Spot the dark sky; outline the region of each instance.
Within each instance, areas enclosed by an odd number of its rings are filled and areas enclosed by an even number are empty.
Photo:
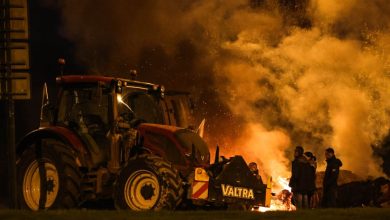
[[[48,82],[50,99],[54,99],[56,95],[55,84],[55,79],[59,74],[59,66],[57,63],[58,58],[64,57],[67,62],[66,71],[77,72],[84,72],[83,68],[72,60],[74,50],[74,46],[60,35],[61,18],[58,9],[45,7],[40,4],[40,1],[29,1],[29,11],[30,47],[30,59],[32,95],[31,100],[23,101],[16,101],[16,140],[17,142],[26,134],[39,126],[40,104],[41,103],[42,89],[44,82]]]
[[[58,28],[60,24],[60,18],[57,10],[45,8],[40,5],[39,1],[34,0],[29,2],[29,6],[30,54],[31,92],[31,100],[19,100],[15,101],[16,143],[20,141],[22,137],[39,126],[40,106],[43,82],[48,82],[51,98],[55,97],[55,78],[58,73],[57,57],[72,57],[72,45],[59,35]],[[0,125],[3,127],[0,130],[0,175],[3,180],[5,174],[6,154],[5,148],[7,139],[6,129],[6,109],[3,102],[0,102]],[[2,181],[0,185],[0,200],[2,199],[7,188]],[[77,64],[73,64],[72,67],[75,71],[82,71]]]
[[[131,69],[137,69],[139,73],[138,80],[162,84],[171,90],[187,90],[182,88],[190,88],[191,93],[195,91],[198,102],[198,121],[208,117],[209,122],[206,126],[206,130],[218,131],[222,129],[220,123],[216,123],[211,120],[222,117],[230,121],[234,120],[226,107],[221,107],[221,103],[217,99],[216,91],[211,86],[212,75],[207,72],[213,69],[206,65],[203,69],[197,62],[201,56],[190,41],[186,40],[178,41],[175,45],[175,55],[169,55],[157,44],[149,47],[145,46],[136,52],[132,51],[137,57],[129,66],[120,64],[104,58],[105,52],[104,43],[98,42],[86,52],[77,40],[71,40],[69,27],[74,25],[64,24],[67,18],[72,17],[72,10],[66,10],[55,0],[53,4],[43,0],[29,1],[30,57],[32,96],[30,101],[18,101],[16,105],[16,141],[20,140],[23,136],[34,129],[38,128],[43,84],[47,81],[50,99],[54,101],[56,94],[55,78],[59,75],[59,66],[56,61],[61,57],[66,58],[65,74],[98,74],[109,75],[117,73],[122,74]],[[104,41],[116,39],[115,34],[120,35],[116,29],[104,33]],[[74,26],[83,28],[88,23],[82,19],[76,19]],[[128,58],[125,53],[123,60],[117,57],[113,60],[122,63]],[[101,65],[97,70],[93,65],[94,61]],[[113,65],[119,69],[105,67],[105,64]],[[94,35],[101,36],[95,32],[91,31]],[[122,41],[114,40],[113,44]],[[192,76],[194,80],[186,80]],[[99,31],[104,28],[97,27]],[[66,12],[68,16],[62,16]],[[142,38],[145,34],[136,38]],[[203,89],[197,89],[200,85]],[[120,22],[118,29],[122,26]],[[131,31],[131,36],[135,33]]]
[[[57,7],[50,7],[41,3],[45,1],[35,0],[29,1],[30,23],[30,47],[32,99],[28,101],[17,101],[16,108],[16,143],[26,134],[39,126],[40,107],[43,83],[47,81],[49,88],[49,95],[53,101],[56,95],[55,82],[55,77],[59,75],[59,68],[57,61],[59,57],[65,58],[67,62],[65,69],[65,73],[79,74],[83,74],[89,71],[86,65],[77,62],[77,55],[81,55],[76,45],[60,34],[64,32],[63,18],[61,14],[65,11]],[[191,63],[198,58],[189,57],[188,54],[196,54],[196,49],[192,49],[192,44],[187,41],[182,41],[177,48],[180,53],[176,57],[184,57],[182,62],[170,62],[168,57],[164,62],[164,51],[154,47],[143,49],[137,64],[141,72],[147,73],[139,79],[149,81],[153,79],[153,82],[160,83],[165,80],[164,84],[168,85],[172,85],[187,78],[186,71],[187,66],[197,66]],[[204,93],[197,95],[208,102],[200,112],[206,112],[210,110],[224,109],[224,107],[217,107],[218,101],[209,99],[218,95],[209,95],[214,90],[205,89]],[[172,72],[172,70],[182,74],[181,78],[171,77],[173,82],[168,81],[161,72]],[[217,131],[227,127],[220,123],[216,123],[212,121],[208,125],[215,126],[208,129]],[[148,69],[150,65],[144,64],[140,60],[147,60],[154,64],[154,69]],[[281,0],[282,5],[289,6],[288,1]],[[308,22],[303,22],[302,27],[310,26]],[[207,116],[215,116],[213,111]],[[164,70],[166,62],[168,69]],[[164,63],[164,65],[155,65],[160,63]],[[226,112],[219,114],[223,116]],[[228,133],[227,137],[233,135]],[[231,117],[227,117],[223,119],[228,119]],[[228,120],[219,120],[225,122]],[[220,118],[216,117],[209,117],[212,118]],[[177,65],[178,63],[183,65]]]
[[[198,64],[193,64],[200,56],[189,41],[185,40],[177,42],[176,53],[172,56],[168,55],[159,45],[141,48],[137,54],[137,58],[125,71],[119,63],[104,61],[104,49],[101,43],[97,43],[97,54],[83,51],[80,46],[80,42],[69,40],[69,23],[64,24],[67,17],[63,13],[71,14],[73,12],[60,7],[58,1],[49,2],[45,0],[29,1],[30,58],[32,95],[29,101],[16,101],[16,143],[26,134],[39,126],[40,107],[42,96],[42,85],[47,82],[50,100],[55,101],[56,91],[55,79],[59,74],[58,58],[66,58],[65,74],[96,74],[111,75],[119,71],[126,73],[127,69],[136,69],[140,73],[138,79],[144,81],[163,84],[170,90],[184,90],[195,82],[201,85],[203,89],[194,89],[199,100],[207,100],[207,102],[199,102],[197,106],[201,115],[197,118],[209,118],[213,115],[223,112],[222,116],[227,114],[228,120],[232,120],[229,114],[224,113],[228,109],[220,107],[221,103],[216,100],[217,96],[213,88],[204,85],[211,85],[211,76],[206,71],[212,68],[201,69]],[[220,130],[217,123],[208,123],[208,130]],[[98,63],[103,66],[96,71],[92,64],[98,59]],[[113,30],[103,35],[109,38],[118,33]],[[119,69],[103,67],[105,63],[117,65]],[[77,19],[76,26],[81,26],[85,23]],[[199,75],[193,72],[204,72]],[[187,78],[194,77],[192,81]],[[81,60],[80,54],[84,55]]]

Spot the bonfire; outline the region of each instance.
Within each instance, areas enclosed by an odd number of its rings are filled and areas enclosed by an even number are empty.
[[[279,177],[277,180],[277,185],[278,186],[274,187],[280,191],[277,193],[273,193],[270,204],[270,207],[263,207],[261,206],[255,207],[251,210],[253,211],[265,212],[268,211],[295,211],[296,207],[291,203],[292,199],[293,193],[292,195],[291,189],[288,185],[288,182],[286,178]]]

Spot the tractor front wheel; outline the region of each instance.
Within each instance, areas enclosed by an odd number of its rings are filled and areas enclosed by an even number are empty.
[[[173,168],[171,164],[159,157],[145,154],[145,155],[138,156],[130,160],[125,168],[121,172],[115,185],[115,191],[114,198],[117,209],[127,209],[139,211],[144,210],[157,210],[166,209],[170,210],[175,209],[181,200],[183,192],[182,181],[177,171]]]

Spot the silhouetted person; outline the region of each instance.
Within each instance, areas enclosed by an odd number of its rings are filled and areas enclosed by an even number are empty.
[[[298,208],[308,208],[308,196],[307,198],[308,190],[307,183],[309,164],[305,157],[303,155],[303,151],[304,153],[303,147],[299,146],[298,145],[295,149],[294,155],[294,159],[292,163],[292,173],[289,184],[293,193],[293,197],[294,203],[297,207]]]
[[[331,148],[329,148],[325,150],[325,154],[327,165],[325,172],[325,175],[323,181],[323,190],[322,207],[328,208],[337,206],[336,202],[337,198],[337,182],[339,174],[339,170],[342,165],[341,161],[335,157],[334,150]]]
[[[253,162],[249,163],[249,168],[253,175],[254,176],[261,182],[262,185],[263,183],[261,177],[259,173],[258,166],[257,168],[257,163]]]
[[[316,158],[313,154],[312,152],[305,152],[304,155],[306,158],[308,162],[307,171],[307,191],[309,208],[316,208],[318,204],[318,196],[316,186],[316,173],[317,163]]]
[[[249,166],[248,164],[250,170],[257,179],[260,179],[259,171],[256,163],[255,162],[251,162],[250,164],[249,162]]]

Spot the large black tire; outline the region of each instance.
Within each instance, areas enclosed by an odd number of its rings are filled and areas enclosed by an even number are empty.
[[[144,210],[173,210],[179,205],[182,199],[183,191],[183,187],[181,178],[175,167],[174,169],[170,163],[159,157],[148,154],[144,154],[130,159],[127,165],[121,172],[115,184],[114,200],[116,208],[121,209],[127,209],[139,211]]]
[[[46,202],[43,209],[66,209],[78,207],[80,200],[80,192],[81,174],[77,166],[75,153],[73,151],[70,147],[58,142],[48,141],[42,148],[42,158],[44,162],[44,166],[46,171],[47,181],[47,187]],[[17,161],[18,191],[18,201],[20,208],[25,209],[36,210],[40,209],[39,204],[41,187],[40,186],[39,164],[36,157],[35,144],[33,144],[26,149],[20,156]]]

